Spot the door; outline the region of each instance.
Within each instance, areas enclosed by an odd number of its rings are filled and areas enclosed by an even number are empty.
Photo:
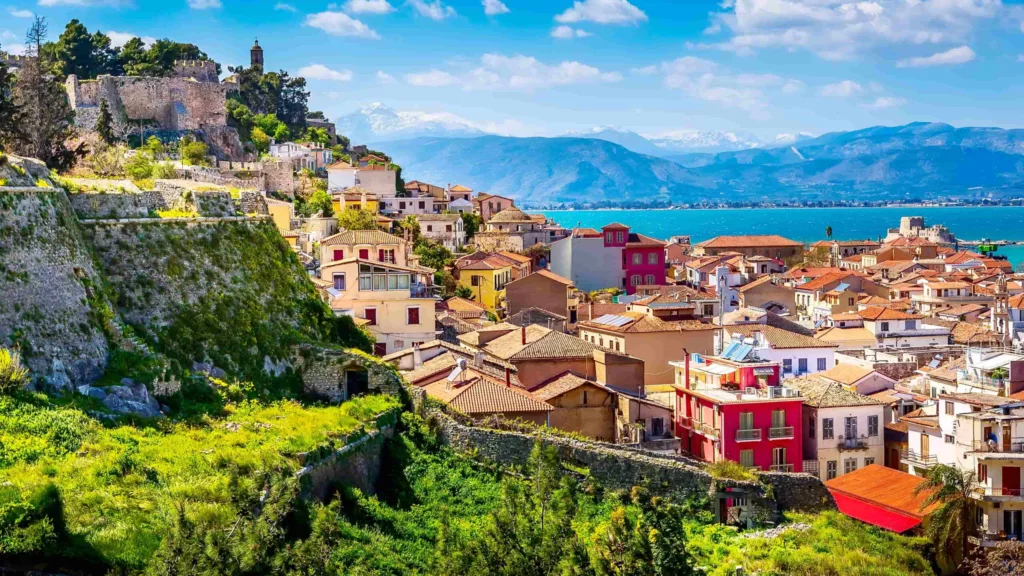
[[[920,446],[921,456],[926,458],[929,454],[929,445],[930,439],[927,434],[921,434]]]
[[[354,371],[346,371],[346,388],[347,392],[346,397],[351,398],[355,396],[366,394],[368,390],[368,372],[364,370],[356,370]]]
[[[664,418],[652,418],[652,436],[656,438],[661,438],[664,434]]]
[[[1003,433],[1002,438],[1002,452],[1010,452],[1012,443],[1011,438],[1011,431],[1010,426],[1004,426],[1002,429]]]
[[[1003,510],[1003,530],[1006,534],[1008,538],[1015,538],[1020,541],[1024,535],[1024,525],[1021,524],[1024,519],[1024,513],[1020,510]]]
[[[377,325],[377,310],[374,308],[367,308],[363,310],[365,319],[369,321],[368,325]]]
[[[1021,471],[1020,467],[1012,466],[1003,466],[1002,471],[1002,483],[1003,495],[1008,496],[1017,496],[1021,495],[1020,485],[1021,475]]]
[[[846,441],[847,440],[858,437],[857,417],[845,417],[845,428],[844,432]],[[922,438],[926,437],[922,433]]]

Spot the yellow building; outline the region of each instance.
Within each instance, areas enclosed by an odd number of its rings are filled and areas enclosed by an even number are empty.
[[[356,187],[332,193],[332,202],[335,215],[346,209],[361,209],[370,211],[375,213],[379,213],[379,201],[377,195],[359,187]]]
[[[331,308],[338,315],[349,315],[361,322],[376,338],[375,353],[381,356],[435,339],[435,299],[428,284],[432,269],[364,260],[356,257],[330,263],[321,267],[320,279],[327,288]]]
[[[283,233],[288,232],[292,230],[292,222],[295,217],[294,206],[292,203],[278,200],[271,198],[266,198],[268,211],[279,231]]]
[[[515,263],[497,254],[482,255],[481,259],[465,260],[456,263],[458,274],[458,286],[468,288],[472,293],[472,299],[485,307],[488,312],[503,316],[505,311],[506,285],[515,279]]]

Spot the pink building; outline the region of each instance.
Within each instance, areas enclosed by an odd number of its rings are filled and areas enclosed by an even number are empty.
[[[551,246],[551,271],[573,281],[580,290],[589,291],[607,288],[621,288],[628,294],[634,294],[639,286],[666,286],[665,242],[633,232],[624,224],[612,223],[603,227],[600,233],[589,229],[574,229],[570,236],[554,242]]]
[[[697,459],[709,462],[734,461],[748,467],[767,471],[802,472],[802,410],[803,400],[797,391],[779,385],[779,364],[757,361],[743,362],[720,357],[700,358],[696,361],[672,362],[676,369],[676,403],[675,408],[676,434],[680,439],[683,452]]]

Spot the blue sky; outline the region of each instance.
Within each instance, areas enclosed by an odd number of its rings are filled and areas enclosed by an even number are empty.
[[[517,135],[548,135],[610,124],[648,134],[685,129],[741,131],[769,139],[780,133],[823,132],[923,120],[955,124],[1024,127],[1019,105],[1024,99],[1024,6],[1017,0],[726,0],[718,2],[683,0],[347,0],[334,4],[288,0],[0,0],[0,44],[16,51],[33,12],[47,17],[54,38],[71,17],[122,40],[130,35],[194,42],[225,66],[246,63],[254,36],[264,45],[267,68],[306,74],[312,91],[311,107],[335,117],[377,100],[397,109],[452,113],[488,130]]]

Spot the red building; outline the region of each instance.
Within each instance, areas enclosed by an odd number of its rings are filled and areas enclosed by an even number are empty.
[[[602,228],[605,248],[621,248],[621,262],[624,282],[623,286],[628,294],[634,294],[639,286],[659,286],[666,285],[665,243],[659,240],[629,231],[629,227],[618,223],[611,223]]]
[[[779,364],[754,360],[743,362],[721,357],[698,358],[694,361],[672,362],[676,369],[676,403],[675,407],[676,435],[681,439],[681,449],[694,458],[709,462],[729,460],[755,469],[788,472],[802,472],[802,399],[797,391],[779,385]]]

